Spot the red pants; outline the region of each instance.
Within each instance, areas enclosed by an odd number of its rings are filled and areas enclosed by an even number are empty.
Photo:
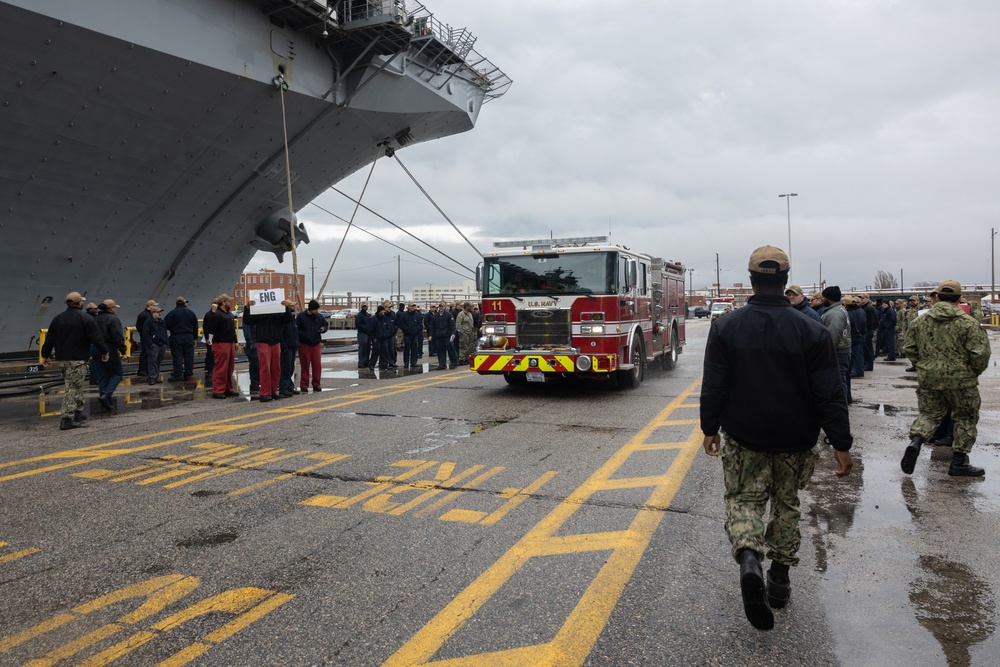
[[[213,342],[212,349],[214,363],[212,379],[213,394],[222,394],[234,391],[232,379],[235,365],[235,342]]]
[[[322,350],[322,344],[316,345],[308,345],[300,343],[299,349],[300,371],[301,376],[300,383],[301,390],[307,390],[310,385],[310,374],[312,374],[312,386],[316,388],[320,388],[321,378]]]
[[[260,391],[260,396],[276,396],[279,392],[279,385],[281,374],[280,360],[281,352],[280,344],[272,344],[258,343],[257,349],[259,361]]]

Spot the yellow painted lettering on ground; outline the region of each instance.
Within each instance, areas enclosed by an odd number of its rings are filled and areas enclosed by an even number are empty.
[[[303,476],[314,471],[340,461],[351,456],[347,454],[325,453],[313,453],[307,455],[306,458],[319,461],[318,463],[302,467],[290,473],[283,474],[268,480],[266,480],[231,492],[227,495],[234,496],[257,490],[266,486],[297,477]]]
[[[44,622],[0,641],[0,654],[22,644],[86,616],[129,601],[143,601],[140,605],[117,619],[70,641],[27,663],[31,667],[48,667],[70,658],[164,611],[192,593],[199,585],[199,578],[176,574],[158,577],[124,587],[73,608],[70,613],[59,614]],[[207,631],[201,638],[161,663],[165,665],[183,665],[217,645],[292,599],[294,595],[253,587],[245,587],[226,591],[196,602],[153,624],[151,628],[138,630],[123,640],[78,663],[79,667],[103,667],[190,621],[211,614],[221,614],[232,618],[219,618],[222,625]]]
[[[486,666],[583,665],[664,515],[662,508],[668,508],[701,447],[702,436],[696,425],[685,440],[662,445],[664,474],[632,479],[614,477],[633,453],[650,451],[644,448],[655,431],[667,425],[668,419],[676,410],[693,409],[690,400],[700,380],[689,386],[573,492],[442,610],[384,663],[384,667],[445,666]],[[535,558],[584,553],[593,551],[611,552],[596,575],[551,641],[534,645],[508,648],[494,652],[450,657],[435,662],[434,657],[451,638],[524,567]],[[648,498],[626,530],[595,533],[563,534],[565,524],[596,493],[614,489],[643,487],[651,488]],[[528,496],[517,491],[508,501]],[[489,628],[483,625],[478,632],[488,632]],[[692,425],[696,420],[677,420]]]

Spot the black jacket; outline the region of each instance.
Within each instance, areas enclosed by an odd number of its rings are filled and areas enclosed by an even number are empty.
[[[313,346],[322,344],[322,334],[328,330],[328,324],[326,318],[317,312],[314,316],[306,310],[302,310],[296,318],[296,323],[301,344]]]
[[[369,327],[371,335],[378,340],[384,340],[392,337],[395,332],[395,321],[390,317],[389,312],[380,308],[372,319]]]
[[[401,314],[398,319],[398,323],[403,332],[404,336],[418,336],[421,334],[423,325],[423,316],[417,309],[412,311],[407,311]]]
[[[138,315],[136,319],[135,328],[140,335],[141,336],[144,329],[145,322],[152,317],[152,313],[147,309],[149,308],[144,308]]]
[[[701,427],[704,435],[715,435],[720,427],[741,445],[752,450],[771,453],[802,452],[815,446],[821,426],[835,449],[847,451],[852,444],[847,406],[841,383],[838,362],[831,336],[824,326],[795,311],[784,296],[754,295],[748,305],[712,322],[706,348],[700,407]]]
[[[281,344],[282,349],[291,350],[297,350],[300,344],[300,338],[298,326],[294,316],[283,326]]]
[[[455,320],[450,310],[446,309],[440,313],[432,312],[429,316],[427,324],[428,332],[429,336],[436,339],[444,339],[456,334],[456,327]]]
[[[112,313],[106,310],[101,310],[95,319],[99,330],[105,344],[109,350],[117,350],[120,354],[124,354],[126,350],[123,326],[119,318]]]
[[[194,312],[185,305],[178,305],[162,318],[171,336],[190,336],[193,338],[197,335],[198,329],[198,319]]]
[[[355,326],[356,330],[367,335],[371,335],[371,328],[373,315],[366,309],[362,309],[355,315]]]
[[[228,343],[237,343],[237,335],[235,325],[235,315],[231,312],[226,312],[220,308],[213,313],[209,311],[203,320],[203,329],[205,334],[211,334],[213,338],[213,342]]]
[[[168,342],[168,335],[167,330],[162,318],[158,319],[152,316],[146,319],[141,333],[142,339],[148,346],[166,346]]]
[[[53,353],[58,361],[86,361],[90,356],[90,348],[93,344],[102,355],[108,353],[95,318],[84,312],[81,308],[69,307],[57,316],[50,323],[41,352],[43,358],[49,358]]]
[[[847,308],[851,328],[852,344],[860,342],[867,333],[867,315],[861,307],[852,307]]]
[[[254,315],[247,305],[243,318],[244,323],[256,326],[255,333],[257,344],[277,345],[281,343],[284,333],[284,328],[287,323],[293,320],[294,316],[293,311],[287,308],[284,313],[278,313]]]

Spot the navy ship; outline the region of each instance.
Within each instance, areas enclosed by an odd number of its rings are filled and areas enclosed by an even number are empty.
[[[114,297],[127,321],[152,297],[168,309],[181,294],[198,310],[231,285],[259,249],[281,256],[295,243],[308,241],[308,230],[289,213],[287,191],[291,180],[294,207],[301,208],[331,186],[387,152],[473,129],[483,104],[504,94],[512,81],[474,48],[475,37],[465,29],[448,26],[422,4],[393,0],[8,0],[0,2],[0,243],[0,355],[37,354],[39,333],[63,307],[66,293],[77,290],[93,301]],[[285,136],[287,131],[291,177],[286,179]]]

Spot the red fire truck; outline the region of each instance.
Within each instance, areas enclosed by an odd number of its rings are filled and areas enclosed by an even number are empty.
[[[666,368],[673,368],[685,342],[684,267],[607,242],[606,236],[494,243],[496,251],[485,255],[481,271],[477,271],[477,282],[482,294],[482,336],[470,361],[471,369],[481,374],[502,374],[508,383],[544,382],[548,377],[567,376],[590,379],[616,378],[621,387],[633,388],[643,381],[647,364],[658,361]]]

